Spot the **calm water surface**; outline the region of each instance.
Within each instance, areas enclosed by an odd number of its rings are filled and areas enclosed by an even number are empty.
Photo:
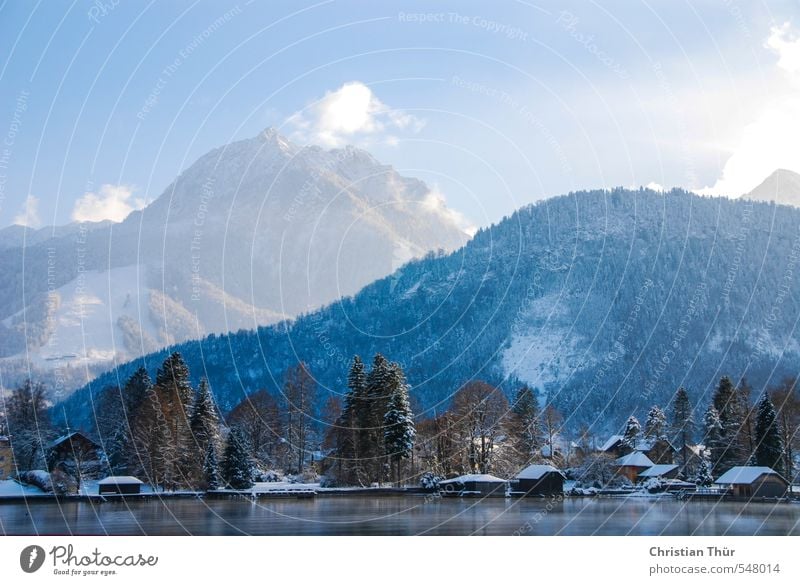
[[[800,535],[800,504],[681,502],[666,500],[575,498],[557,502],[528,499],[517,500],[493,499],[480,500],[427,498],[422,496],[362,497],[341,496],[301,500],[212,500],[183,499],[96,503],[84,501],[63,503],[39,502],[0,504],[0,533],[8,535],[184,535],[488,535],[780,535]]]

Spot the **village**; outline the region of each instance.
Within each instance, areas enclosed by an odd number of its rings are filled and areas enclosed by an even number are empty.
[[[666,439],[641,441],[634,447],[626,446],[623,435],[613,435],[590,456],[608,462],[596,478],[588,482],[572,469],[562,470],[549,463],[528,465],[513,477],[505,479],[486,473],[465,474],[445,479],[424,473],[418,485],[389,486],[377,484],[367,487],[330,487],[319,481],[302,482],[293,477],[259,477],[246,489],[221,488],[202,490],[171,490],[155,489],[137,477],[109,475],[98,479],[85,479],[74,493],[60,493],[52,478],[62,474],[64,465],[71,465],[76,453],[83,458],[80,465],[85,469],[102,468],[104,456],[100,445],[78,430],[53,441],[49,447],[48,456],[49,468],[16,474],[13,453],[8,436],[0,436],[0,503],[31,499],[84,499],[96,501],[115,500],[122,498],[205,497],[209,499],[239,497],[247,499],[276,498],[312,498],[316,496],[345,494],[355,496],[417,495],[472,498],[503,497],[561,498],[566,497],[673,497],[681,500],[708,499],[716,500],[789,502],[798,499],[798,493],[780,473],[766,466],[733,466],[715,480],[702,485],[682,478],[678,450]],[[689,465],[702,466],[702,447],[691,446]]]

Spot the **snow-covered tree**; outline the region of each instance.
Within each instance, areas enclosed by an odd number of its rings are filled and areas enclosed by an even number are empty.
[[[206,489],[211,490],[219,489],[222,484],[222,478],[220,477],[219,466],[216,452],[216,448],[212,442],[209,442],[205,453],[203,469]]]
[[[695,480],[695,484],[701,487],[708,487],[712,485],[713,481],[713,477],[712,477],[709,464],[705,456],[703,456],[699,464]]]
[[[726,470],[737,465],[746,465],[750,454],[748,448],[750,441],[745,432],[745,422],[747,414],[747,405],[743,405],[740,396],[729,377],[722,376],[713,397],[713,404],[718,414],[720,422],[720,440],[724,445],[724,449],[718,449],[718,453],[712,457],[713,466],[715,473]]]
[[[693,410],[691,404],[688,393],[685,388],[681,387],[676,393],[673,405],[671,424],[671,431],[680,453],[682,469],[685,469],[688,463],[689,455],[689,444],[691,443],[694,426]]]
[[[755,432],[756,438],[755,458],[757,465],[770,467],[780,473],[784,473],[783,464],[784,447],[781,435],[779,431],[776,412],[767,392],[764,393],[758,404]]]
[[[219,417],[206,379],[202,378],[193,405],[190,422],[190,426],[193,442],[193,475],[200,480],[204,475],[202,466],[198,463],[204,460],[205,456],[209,449],[209,444],[215,451],[219,442]]]
[[[641,426],[638,420],[634,415],[630,415],[628,419],[623,433],[622,444],[626,447],[635,451],[641,430]]]
[[[519,464],[526,464],[539,453],[544,443],[540,408],[535,394],[528,386],[523,386],[518,391],[514,400],[507,427],[512,443],[519,455]]]
[[[705,449],[711,464],[711,470],[717,474],[724,472],[728,468],[722,469],[723,456],[726,446],[722,436],[722,425],[720,419],[719,414],[713,404],[710,404],[704,416],[704,424],[705,430],[704,441]]]
[[[395,465],[395,481],[399,486],[400,480],[400,464],[403,459],[408,458],[412,451],[416,434],[412,411],[410,405],[408,393],[408,387],[402,370],[398,364],[392,363],[389,369],[389,383],[391,391],[388,403],[388,407],[383,420],[385,452]]]
[[[664,412],[659,406],[655,405],[649,410],[645,424],[644,435],[645,437],[656,440],[665,440],[667,431],[667,420]]]
[[[17,467],[22,470],[40,469],[44,467],[45,447],[54,436],[54,432],[51,423],[44,385],[26,380],[19,388],[15,389],[5,401],[6,423],[11,439],[11,445]]]
[[[189,421],[194,393],[190,382],[188,366],[179,352],[173,352],[164,361],[158,370],[154,387],[166,428],[167,438],[171,445],[170,453],[165,453],[165,486],[169,488],[190,487],[190,481],[194,464],[193,457],[193,443]]]
[[[221,467],[221,476],[224,483],[232,489],[241,490],[250,489],[253,485],[253,467],[243,438],[239,429],[233,428],[230,432],[228,438]]]

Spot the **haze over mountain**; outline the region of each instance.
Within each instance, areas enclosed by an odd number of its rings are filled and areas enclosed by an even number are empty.
[[[800,174],[784,169],[779,169],[774,172],[755,188],[743,197],[758,201],[773,201],[779,204],[800,206]]]
[[[331,150],[295,145],[270,128],[256,137],[220,147],[199,158],[145,209],[131,213],[122,223],[80,224],[27,232],[27,247],[19,247],[26,229],[15,225],[0,232],[0,354],[4,385],[10,386],[31,369],[61,390],[96,371],[170,344],[211,333],[256,327],[312,310],[388,274],[407,261],[434,249],[456,250],[469,239],[441,197],[420,180],[404,177],[363,150],[351,147]]]
[[[492,227],[480,230],[465,247],[452,253],[414,261],[356,294],[290,322],[184,343],[173,347],[185,356],[195,380],[207,375],[220,406],[226,410],[260,387],[279,394],[286,369],[303,359],[323,387],[321,398],[344,391],[349,363],[355,353],[369,359],[377,351],[402,364],[412,385],[412,397],[420,413],[440,412],[454,392],[469,379],[486,379],[512,393],[524,381],[563,410],[572,429],[583,422],[614,431],[632,412],[642,416],[652,404],[667,405],[678,386],[685,386],[695,404],[705,404],[720,376],[746,377],[756,390],[798,371],[800,352],[796,323],[800,315],[800,286],[798,274],[800,209],[747,200],[703,197],[680,190],[666,192],[617,190],[573,193],[527,206]],[[167,354],[164,350],[108,372],[71,397],[63,407],[73,425],[89,424],[92,413],[90,394],[126,378],[142,363],[153,373]]]

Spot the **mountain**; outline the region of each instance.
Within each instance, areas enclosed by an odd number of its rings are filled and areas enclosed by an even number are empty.
[[[783,169],[780,169],[775,171],[754,189],[743,197],[757,201],[774,201],[775,203],[800,207],[800,175],[792,171]]]
[[[113,222],[107,221],[99,222],[74,222],[61,226],[55,226],[39,228],[31,228],[19,225],[13,225],[0,229],[0,250],[32,246],[48,240],[55,239],[65,236],[77,234],[77,232],[107,227]]]
[[[180,344],[105,373],[62,405],[74,428],[91,418],[90,395],[129,376],[142,363],[153,373],[169,351],[178,350],[185,356],[195,379],[206,375],[223,411],[262,387],[278,395],[285,370],[299,360],[306,361],[322,388],[320,400],[345,389],[348,367],[354,353],[368,359],[378,351],[403,365],[412,386],[411,395],[418,413],[441,412],[461,384],[476,377],[500,384],[509,395],[525,381],[565,412],[572,429],[585,422],[601,430],[615,430],[633,412],[642,417],[652,404],[667,405],[678,386],[685,386],[695,404],[706,405],[720,376],[746,377],[757,392],[766,384],[798,372],[800,354],[796,324],[800,314],[800,277],[798,267],[800,209],[750,201],[703,197],[679,190],[667,192],[615,190],[573,193],[525,207],[490,228],[480,230],[466,246],[450,254],[431,254],[320,310],[274,325]]]
[[[41,238],[42,229],[32,234],[25,249],[12,244],[23,236],[20,229],[9,229],[0,250],[0,357],[6,387],[33,368],[35,374],[63,392],[86,383],[86,375],[167,345],[215,332],[226,332],[268,324],[315,309],[388,274],[411,259],[432,250],[458,248],[468,240],[441,199],[420,180],[404,177],[363,150],[351,147],[331,150],[294,145],[271,128],[254,137],[220,147],[199,158],[145,209],[131,213],[121,224],[74,224],[68,229],[45,228],[55,235]]]

